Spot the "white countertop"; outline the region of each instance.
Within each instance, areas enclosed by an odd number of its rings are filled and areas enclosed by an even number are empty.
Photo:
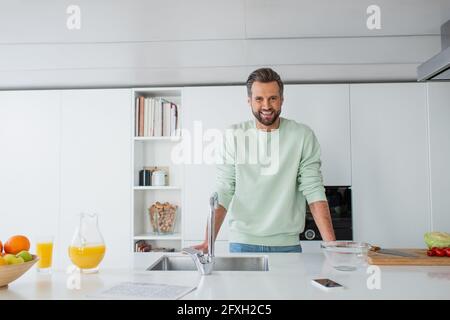
[[[448,299],[450,295],[450,267],[405,267],[401,266],[381,267],[381,289],[368,289],[367,281],[370,276],[365,267],[351,272],[343,272],[335,270],[328,265],[320,253],[277,253],[269,255],[269,272],[214,271],[212,275],[201,276],[195,271],[144,271],[162,254],[140,255],[136,256],[134,269],[102,269],[96,274],[81,274],[80,290],[68,289],[67,282],[70,276],[63,271],[55,271],[50,275],[39,274],[33,269],[9,285],[8,289],[0,289],[0,300],[5,299],[85,299],[97,292],[123,282],[141,282],[191,286],[198,287],[182,299],[343,299]],[[343,290],[332,292],[325,292],[311,285],[310,281],[314,278],[329,278],[347,287]],[[251,254],[240,254],[247,256]]]

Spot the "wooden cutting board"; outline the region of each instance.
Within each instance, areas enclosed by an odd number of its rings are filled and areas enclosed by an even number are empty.
[[[369,251],[368,256],[368,263],[374,265],[406,265],[429,266],[450,266],[450,257],[430,257],[426,255],[427,249],[391,249],[409,253],[416,254],[418,257],[405,257],[383,254],[375,252]]]

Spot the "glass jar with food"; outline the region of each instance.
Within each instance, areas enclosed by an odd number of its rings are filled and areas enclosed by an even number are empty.
[[[154,232],[157,234],[170,234],[174,233],[177,211],[178,207],[167,202],[161,203],[156,201],[149,209],[150,222]]]

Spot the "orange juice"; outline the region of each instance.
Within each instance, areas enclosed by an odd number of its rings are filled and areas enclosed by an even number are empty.
[[[43,269],[50,268],[52,264],[52,260],[53,242],[38,242],[36,245],[36,253],[39,258],[38,265],[36,266],[40,269]]]
[[[97,267],[103,259],[106,249],[105,245],[93,245],[89,246],[69,246],[69,254],[70,258],[75,265],[81,269],[92,269]]]

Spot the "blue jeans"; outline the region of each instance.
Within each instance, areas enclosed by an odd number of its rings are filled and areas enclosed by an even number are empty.
[[[234,252],[261,252],[272,253],[270,252],[286,253],[293,252],[300,253],[302,252],[302,248],[300,244],[299,245],[285,246],[273,246],[257,245],[238,243],[229,243],[229,251],[233,253]]]

